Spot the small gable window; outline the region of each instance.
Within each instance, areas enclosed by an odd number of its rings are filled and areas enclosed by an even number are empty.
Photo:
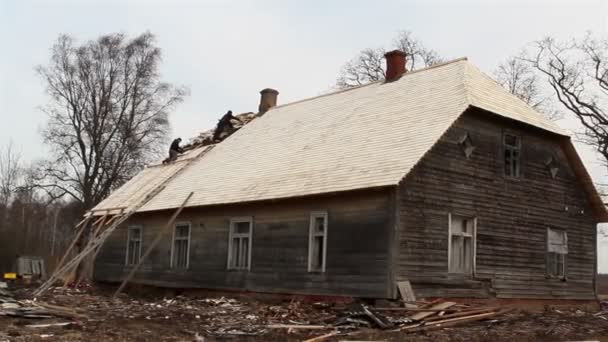
[[[503,138],[504,160],[504,172],[506,176],[513,177],[519,177],[521,172],[521,139],[519,136],[511,134],[504,134]]]
[[[469,158],[472,154],[475,149],[472,139],[469,133],[467,133],[460,139],[459,144],[466,158]]]
[[[556,156],[551,155],[546,159],[545,163],[545,167],[546,167],[549,174],[553,179],[555,179],[559,170],[559,165],[555,157]]]

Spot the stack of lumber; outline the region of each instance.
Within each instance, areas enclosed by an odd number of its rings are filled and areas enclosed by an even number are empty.
[[[0,316],[7,316],[25,318],[44,318],[61,317],[75,319],[82,319],[87,318],[83,315],[78,313],[73,309],[60,306],[47,304],[30,300],[16,300],[8,291],[0,291]]]
[[[511,310],[494,306],[462,304],[445,300],[440,299],[429,302],[419,302],[406,304],[405,308],[375,308],[375,311],[404,312],[410,323],[400,327],[398,330],[409,332],[438,329],[455,326],[478,321],[486,320],[506,313]]]

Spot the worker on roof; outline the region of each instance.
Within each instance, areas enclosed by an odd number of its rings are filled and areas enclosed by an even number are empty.
[[[173,140],[173,141],[170,146],[169,153],[169,157],[162,162],[165,163],[171,162],[176,160],[179,154],[184,152],[180,146],[182,139],[178,137],[177,139]]]
[[[218,122],[212,138],[213,142],[218,142],[224,139],[226,136],[231,134],[235,130],[231,120],[235,120],[240,121],[240,120],[232,115],[232,111],[230,109]]]

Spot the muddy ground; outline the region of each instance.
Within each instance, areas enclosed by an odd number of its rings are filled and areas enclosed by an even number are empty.
[[[36,301],[68,307],[85,316],[77,319],[55,318],[38,319],[0,316],[0,341],[300,341],[336,331],[333,326],[342,317],[348,316],[349,304],[342,302],[329,302],[299,297],[263,297],[258,295],[211,292],[190,292],[186,293],[150,291],[145,289],[131,289],[128,294],[121,294],[116,300],[111,300],[111,288],[89,287],[82,289],[53,288]],[[387,312],[388,319],[395,323],[395,327],[385,330],[364,327],[340,328],[340,334],[326,338],[322,341],[508,341],[587,341],[592,340],[608,342],[608,312],[584,311],[576,308],[560,309],[547,307],[539,312],[531,312],[518,309],[496,317],[455,327],[429,331],[407,332],[393,330],[407,324],[404,312]],[[268,328],[272,324],[306,324],[327,326],[327,328],[310,330],[282,328],[278,329]],[[31,298],[31,287],[11,291],[16,298]],[[27,325],[49,323],[70,323],[65,326],[31,327]]]

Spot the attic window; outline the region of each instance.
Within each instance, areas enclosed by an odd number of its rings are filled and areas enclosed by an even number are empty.
[[[505,176],[516,177],[520,177],[521,153],[521,141],[520,137],[512,134],[504,134],[503,138],[504,160],[504,172]]]
[[[552,154],[551,156],[550,156],[546,159],[544,164],[552,178],[555,179],[559,170],[559,165],[556,159]]]
[[[472,154],[475,149],[475,147],[469,133],[466,133],[459,141],[459,145],[460,145],[466,158],[469,158]]]

